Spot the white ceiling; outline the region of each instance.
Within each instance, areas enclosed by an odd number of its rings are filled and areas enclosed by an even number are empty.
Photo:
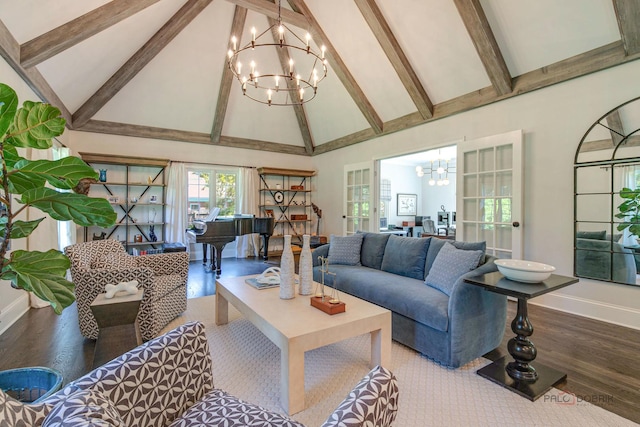
[[[238,1],[214,0],[91,118],[96,120],[207,134],[212,132],[229,43],[233,13]],[[622,39],[611,0],[540,0],[527,2],[508,0],[479,0],[510,74],[513,78]],[[453,0],[376,0],[376,4],[438,114],[440,106],[491,87],[491,81]],[[74,113],[183,6],[193,0],[161,0],[35,66],[70,113]],[[418,124],[412,117],[417,108],[355,1],[333,0],[295,0],[308,7],[383,124],[383,132]],[[317,98],[304,106],[314,148],[351,139],[358,141],[375,136],[371,125],[339,78],[330,61],[328,76],[319,88]],[[268,107],[243,97],[239,86],[234,84],[229,95],[221,136],[251,141],[266,141],[301,148],[305,146],[303,132],[291,107]],[[20,45],[110,2],[103,0],[0,0],[0,19]],[[249,9],[246,19],[244,40],[251,25],[260,31],[268,26],[266,16]],[[266,0],[246,0],[248,5],[263,6]],[[275,55],[265,62],[278,63]],[[388,125],[395,120],[399,122],[398,128]],[[281,7],[291,10],[286,1]]]

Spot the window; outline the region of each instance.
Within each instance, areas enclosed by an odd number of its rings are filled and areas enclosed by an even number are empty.
[[[195,220],[205,220],[214,207],[220,208],[219,216],[232,216],[236,213],[238,174],[236,170],[232,169],[216,169],[202,168],[200,169],[189,169],[187,178],[188,186],[188,211],[189,225]]]

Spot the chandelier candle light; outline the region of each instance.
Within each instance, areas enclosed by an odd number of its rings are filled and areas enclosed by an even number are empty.
[[[251,41],[242,47],[239,47],[239,39],[233,34],[228,55],[228,65],[231,71],[241,85],[243,95],[263,104],[284,106],[291,105],[301,105],[316,97],[318,84],[327,76],[327,62],[325,58],[325,46],[321,47],[320,52],[314,51],[311,46],[311,36],[308,32],[304,38],[300,37],[281,21],[281,2],[278,0],[278,17],[276,22],[265,30],[258,34],[255,27],[251,28]],[[289,57],[288,64],[272,71],[260,72],[258,63],[250,56],[257,49],[273,49],[273,47],[283,49],[284,56]],[[295,62],[293,56],[297,57]]]

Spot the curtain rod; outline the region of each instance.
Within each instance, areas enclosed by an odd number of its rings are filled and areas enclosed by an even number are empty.
[[[199,162],[193,162],[175,161],[171,161],[171,163],[177,163],[190,164],[199,165],[216,166],[229,167],[248,168],[253,169],[257,169],[257,167],[253,166],[236,165],[230,164],[213,163]]]

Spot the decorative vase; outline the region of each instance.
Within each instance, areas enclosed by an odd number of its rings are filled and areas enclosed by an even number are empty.
[[[311,295],[313,292],[313,274],[312,255],[310,247],[310,235],[304,233],[303,238],[303,245],[299,260],[299,295]]]
[[[280,267],[280,299],[291,299],[295,297],[295,262],[291,246],[291,235],[284,235],[284,246],[281,258]]]
[[[99,182],[107,182],[107,170],[105,169],[100,169],[99,172]]]

